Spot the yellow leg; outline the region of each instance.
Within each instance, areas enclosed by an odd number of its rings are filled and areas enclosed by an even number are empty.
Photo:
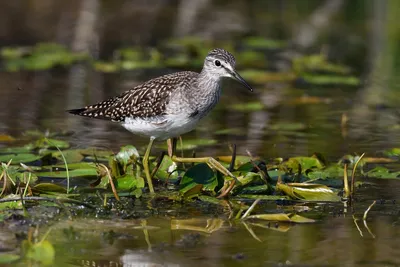
[[[145,153],[143,159],[143,166],[145,173],[150,193],[155,193],[153,185],[149,168],[149,163],[148,161],[153,143],[155,138],[153,137],[151,137]]]

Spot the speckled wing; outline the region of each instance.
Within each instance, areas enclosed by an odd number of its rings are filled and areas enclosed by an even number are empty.
[[[126,117],[137,118],[147,118],[165,115],[166,106],[168,103],[171,96],[176,89],[183,86],[190,86],[190,82],[199,74],[195,72],[185,71],[162,76],[148,81],[131,89],[116,97],[111,98],[96,104],[87,106],[84,108],[68,110],[72,114],[94,118],[102,119],[120,122],[124,121]]]

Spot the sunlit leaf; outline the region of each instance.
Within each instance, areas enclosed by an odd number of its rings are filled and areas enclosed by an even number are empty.
[[[203,185],[201,184],[199,184],[195,186],[190,189],[183,194],[183,198],[185,199],[188,199],[198,196],[201,192],[203,188]]]
[[[399,157],[400,155],[400,148],[393,148],[386,150],[382,153],[384,153],[384,155],[389,156],[394,156]]]
[[[296,173],[298,172],[299,164],[300,164],[303,173],[307,170],[312,169],[314,168],[319,169],[323,168],[323,165],[317,158],[313,157],[291,157],[293,158],[288,158],[290,159],[282,164],[282,165]]]
[[[124,176],[118,178],[115,183],[117,189],[120,190],[125,191],[129,191],[138,188],[143,188],[144,186],[144,181],[142,177],[134,177],[134,176],[129,174],[125,174]]]
[[[235,159],[235,168],[239,168],[238,171],[242,171],[251,170],[253,167],[254,166],[250,163],[251,157],[247,156],[239,155],[237,155]],[[229,164],[232,160],[232,156],[219,156],[215,158],[222,162]],[[250,166],[249,168],[244,168],[243,165],[246,164]],[[258,158],[257,157],[253,159],[256,161],[257,161]],[[257,165],[257,162],[256,163]]]
[[[115,157],[116,158],[118,162],[122,163],[123,165],[127,165],[130,160],[139,158],[139,154],[137,150],[134,146],[128,145],[123,147],[122,147],[120,151]]]
[[[0,210],[13,209],[22,209],[22,205],[21,201],[12,201],[8,202],[4,202],[0,203]],[[1,199],[7,200],[5,199],[11,199],[20,198],[20,196],[18,195],[10,194]]]
[[[179,177],[179,173],[177,170],[177,164],[174,162],[172,160],[169,156],[165,155],[155,175],[158,179],[165,181],[168,180],[168,181],[173,183],[177,181]]]
[[[277,183],[276,188],[292,198],[295,199],[311,201],[329,201],[336,202],[341,200],[337,193],[330,188],[324,185],[316,184],[297,183],[285,184],[281,183]]]

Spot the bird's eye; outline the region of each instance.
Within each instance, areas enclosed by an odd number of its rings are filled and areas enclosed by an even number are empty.
[[[219,60],[215,60],[215,62],[214,62],[216,66],[219,66],[217,67],[221,66],[221,62]]]

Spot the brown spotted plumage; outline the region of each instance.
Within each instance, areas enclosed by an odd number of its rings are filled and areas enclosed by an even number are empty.
[[[82,116],[119,122],[124,122],[126,117],[137,118],[135,117],[143,118],[156,117],[161,115],[165,115],[166,106],[169,102],[171,96],[177,88],[190,86],[190,82],[200,74],[195,72],[185,71],[162,76],[148,81],[125,92],[118,96],[114,97],[93,105],[86,106],[85,108],[69,110],[70,113]]]

